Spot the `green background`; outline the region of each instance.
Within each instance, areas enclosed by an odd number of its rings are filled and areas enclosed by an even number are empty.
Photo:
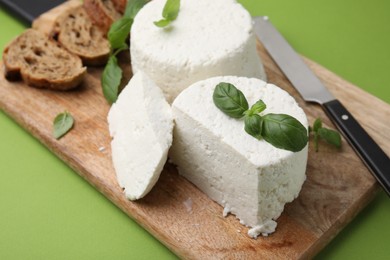
[[[0,259],[175,259],[175,255],[135,223],[86,182],[4,113],[0,111]],[[289,1],[275,0],[241,0],[253,15],[268,15],[274,24],[298,51],[370,93],[390,104],[390,1],[384,0],[360,1],[332,0],[324,1],[302,0]],[[380,192],[376,198],[315,258],[322,259],[387,259],[390,254],[388,243],[390,236],[390,202],[384,192]],[[24,26],[3,10],[0,10],[0,49],[15,36],[22,32]]]

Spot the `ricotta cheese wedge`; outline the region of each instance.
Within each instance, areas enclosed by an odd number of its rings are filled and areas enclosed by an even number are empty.
[[[181,6],[177,19],[166,28],[159,28],[152,23],[161,19],[163,10],[166,0],[154,0],[145,5],[136,16],[131,31],[131,43],[130,47],[132,68],[134,72],[141,70],[148,74],[158,86],[162,88],[167,99],[170,104],[180,92],[191,84],[201,80],[216,76],[233,75],[266,79],[262,63],[256,51],[256,45],[251,16],[241,5],[234,0],[181,0]]]
[[[165,99],[161,90],[147,75],[142,72],[138,72],[132,78],[129,83],[121,93],[116,103],[112,105],[108,115],[109,128],[110,134],[113,139],[111,143],[112,154],[112,158],[117,178],[119,185],[123,188],[128,199],[133,200],[139,199],[143,197],[150,191],[157,181],[159,177],[167,158],[168,151],[172,143],[173,118],[170,106]]]
[[[243,119],[234,119],[221,112],[215,105],[212,98],[215,87],[218,83],[223,82],[231,83],[243,92],[250,106],[260,99],[264,101],[268,108],[260,114],[277,113],[288,114],[296,118],[307,128],[308,124],[306,115],[293,98],[285,91],[276,86],[254,78],[228,76],[224,77],[216,77],[195,83],[180,94],[173,103],[172,108],[175,121],[174,139],[170,154],[170,158],[178,167],[179,172],[214,200],[224,207],[223,215],[230,213],[234,214],[242,224],[251,227],[248,234],[255,239],[259,234],[266,235],[275,231],[276,225],[275,221],[283,211],[284,205],[297,197],[306,178],[305,174],[308,154],[308,146],[296,153],[276,148],[265,141],[256,139],[245,132]]]

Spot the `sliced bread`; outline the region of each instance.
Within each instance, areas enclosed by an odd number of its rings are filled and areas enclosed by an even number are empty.
[[[105,65],[108,59],[110,51],[110,45],[107,39],[99,28],[93,24],[83,6],[79,6],[66,12],[57,19],[54,27],[53,34],[60,44],[70,52],[80,57],[85,65],[94,66]]]
[[[92,22],[85,10],[81,1],[77,0],[70,0],[47,12],[38,17],[33,23],[32,27],[37,30],[41,31],[50,36],[55,38],[64,48],[80,57],[85,65],[92,66],[104,65],[107,62],[110,50],[110,46],[108,40],[104,37],[104,33],[95,25]]]
[[[89,16],[94,24],[101,28],[104,33],[107,34],[113,22],[119,19],[121,16],[120,12],[117,11],[112,1],[110,0],[84,0],[84,6]]]
[[[3,51],[3,57],[5,77],[10,80],[13,80],[21,78],[29,85],[41,88],[46,88],[60,90],[67,90],[77,87],[82,81],[86,73],[86,68],[83,67],[81,59],[77,56],[60,47],[56,42],[51,40],[42,32],[32,29],[28,29],[9,44]]]
[[[40,31],[45,33],[45,34],[49,35],[52,33],[55,22],[58,18],[59,17],[64,13],[75,8],[83,5],[82,1],[78,0],[68,0],[52,9],[49,10],[42,14],[33,21],[32,28]]]

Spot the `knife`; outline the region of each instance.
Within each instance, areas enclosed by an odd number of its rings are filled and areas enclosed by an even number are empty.
[[[367,133],[357,121],[343,105],[326,88],[284,38],[270,22],[267,16],[254,18],[254,30],[256,35],[262,43],[265,48],[292,84],[298,91],[305,101],[319,103],[357,153],[389,196],[390,196],[390,162],[389,158],[384,152]]]

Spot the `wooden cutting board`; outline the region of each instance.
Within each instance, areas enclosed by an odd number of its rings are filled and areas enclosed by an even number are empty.
[[[0,107],[23,127],[31,133],[120,208],[180,257],[192,259],[282,259],[310,258],[319,251],[372,199],[379,187],[367,169],[344,139],[341,150],[321,144],[319,152],[315,152],[311,142],[310,146],[307,173],[307,179],[298,198],[287,206],[278,221],[277,231],[269,237],[260,237],[256,240],[249,238],[245,229],[232,214],[225,218],[222,215],[223,208],[214,202],[185,179],[178,175],[174,166],[167,164],[157,184],[145,198],[135,202],[128,201],[117,183],[111,159],[110,140],[106,118],[109,107],[102,94],[100,83],[101,68],[89,68],[87,77],[79,89],[67,92],[58,92],[27,87],[23,82],[7,82],[1,70],[0,83]],[[312,61],[305,59],[308,64],[337,98],[341,101],[385,151],[390,155],[390,106],[340,78]],[[329,128],[333,126],[319,106],[305,103],[280,71],[260,44],[258,44],[258,51],[263,60],[269,81],[283,88],[296,98],[305,111],[311,124],[316,117],[321,117]],[[52,121],[57,114],[66,110],[74,116],[76,122],[73,130],[59,141],[52,138]],[[128,57],[122,54],[121,62],[125,71],[125,81],[132,77]]]

